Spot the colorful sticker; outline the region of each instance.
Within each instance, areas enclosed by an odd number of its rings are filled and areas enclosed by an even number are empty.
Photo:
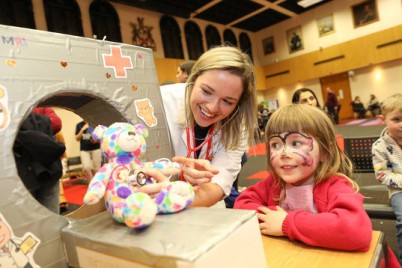
[[[34,262],[33,256],[41,241],[34,235],[28,231],[23,237],[15,237],[12,229],[1,213],[0,214],[0,267],[41,267]]]
[[[154,114],[154,108],[151,103],[151,101],[147,98],[143,98],[145,99],[139,99],[134,101],[134,105],[136,109],[137,116],[142,120],[144,121],[147,126],[152,127],[156,126],[157,124],[157,119]]]
[[[126,78],[127,76],[127,69],[133,69],[133,66],[132,61],[130,56],[124,56],[122,55],[122,51],[120,46],[110,46],[110,54],[102,54],[103,61],[105,69],[106,68],[111,68],[115,71],[114,72],[116,78]]]
[[[6,59],[6,64],[10,67],[14,67],[16,65],[16,61],[13,59],[8,59],[7,61]]]
[[[9,124],[10,120],[9,116],[8,103],[8,95],[6,89],[2,86],[0,84],[0,131],[4,130]]]

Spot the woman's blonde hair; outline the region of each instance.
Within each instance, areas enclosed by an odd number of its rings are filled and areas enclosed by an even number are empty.
[[[315,185],[334,175],[341,175],[351,182],[353,188],[358,189],[358,185],[351,179],[353,175],[353,166],[351,161],[343,152],[338,145],[336,138],[335,129],[331,120],[321,109],[304,104],[291,104],[280,108],[273,113],[267,124],[265,134],[269,145],[269,137],[272,135],[285,132],[299,132],[304,133],[315,138],[319,146],[321,161],[315,173]],[[267,144],[268,166],[268,171],[272,173],[277,181],[284,187],[285,183],[277,174],[274,170],[270,160],[270,149]]]
[[[226,118],[217,123],[215,129],[221,129],[221,141],[226,149],[237,149],[242,142],[240,133],[243,131],[242,125],[247,130],[249,144],[254,144],[254,130],[256,123],[257,108],[255,82],[255,75],[254,66],[249,56],[237,48],[229,46],[220,46],[212,48],[201,55],[194,65],[191,74],[187,80],[188,86],[186,92],[186,112],[189,126],[194,125],[195,120],[190,107],[190,99],[194,84],[198,77],[205,72],[212,70],[225,70],[240,77],[243,84],[243,91],[237,106],[231,114]]]

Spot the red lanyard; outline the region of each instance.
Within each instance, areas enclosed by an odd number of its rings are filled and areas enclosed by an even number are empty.
[[[206,152],[206,156],[205,159],[210,160],[212,160],[210,153],[212,145],[212,138],[213,138],[212,134],[214,129],[214,125],[212,125],[209,130],[206,137],[202,143],[198,146],[196,146],[196,142],[194,130],[194,125],[192,128],[193,136],[192,145],[191,142],[191,135],[189,127],[186,128],[187,148],[188,149],[187,158],[191,157],[191,154],[193,154],[194,159],[197,159],[196,151],[200,150],[207,142],[208,144]],[[181,172],[181,178],[182,182],[184,180],[183,175],[183,169]],[[193,143],[193,148],[192,146]]]

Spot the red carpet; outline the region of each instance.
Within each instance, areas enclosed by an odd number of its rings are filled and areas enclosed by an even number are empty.
[[[264,142],[262,143],[256,144],[255,146],[249,147],[249,149],[247,153],[248,156],[253,156],[266,155],[266,143]]]
[[[65,182],[63,182],[64,194],[67,201],[69,203],[80,205],[83,205],[83,198],[87,190],[88,186],[89,185],[83,184],[76,184],[72,183],[69,181]]]
[[[382,120],[378,119],[358,119],[354,120],[345,122],[342,122],[336,126],[352,126],[356,125],[361,126],[374,126],[381,125],[383,124]]]
[[[259,180],[264,179],[268,176],[268,171],[260,171],[256,173],[255,173],[250,176],[247,177],[247,179],[255,179]]]

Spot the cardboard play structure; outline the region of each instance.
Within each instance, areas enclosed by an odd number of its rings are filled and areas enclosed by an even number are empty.
[[[166,123],[153,57],[152,50],[131,45],[8,26],[0,25],[0,188],[0,223],[10,230],[11,240],[20,241],[18,248],[22,250],[24,257],[34,267],[112,267],[104,264],[117,258],[130,262],[130,267],[147,267],[153,265],[157,267],[199,267],[207,253],[213,257],[212,250],[237,233],[232,243],[242,237],[251,237],[256,246],[239,244],[243,252],[237,255],[241,258],[247,258],[247,254],[256,261],[257,267],[265,262],[255,213],[250,211],[224,211],[224,213],[214,210],[207,213],[205,208],[187,210],[177,214],[160,216],[150,228],[137,233],[115,222],[103,212],[89,209],[77,218],[69,218],[54,214],[39,204],[26,189],[18,175],[12,149],[20,124],[35,106],[50,106],[63,108],[72,111],[94,126],[101,124],[107,126],[115,122],[141,123],[147,126],[148,130],[146,160],[174,156]],[[199,242],[201,248],[197,248],[197,242],[192,239],[193,247],[190,251],[185,244],[178,244],[173,241],[180,241],[180,230],[192,231],[185,223],[191,219],[201,220],[210,214],[209,234],[212,240]],[[175,237],[170,236],[154,241],[156,235],[160,235],[176,224],[180,227],[177,231]],[[151,112],[145,115],[140,113],[139,99]],[[214,220],[221,223],[219,234],[214,228]],[[141,238],[145,245],[131,242]],[[126,267],[114,261],[113,267]],[[168,250],[172,243],[176,247],[174,251]],[[229,252],[228,258],[233,259],[235,254]],[[160,249],[154,243],[165,244]],[[180,266],[179,263],[186,264],[191,266]],[[103,234],[97,237],[94,232]],[[89,218],[78,219],[84,215]],[[225,227],[226,220],[230,228]],[[200,235],[201,229],[195,231]],[[139,266],[131,266],[136,262]],[[215,251],[220,254],[225,251]],[[147,250],[153,248],[152,252]]]

